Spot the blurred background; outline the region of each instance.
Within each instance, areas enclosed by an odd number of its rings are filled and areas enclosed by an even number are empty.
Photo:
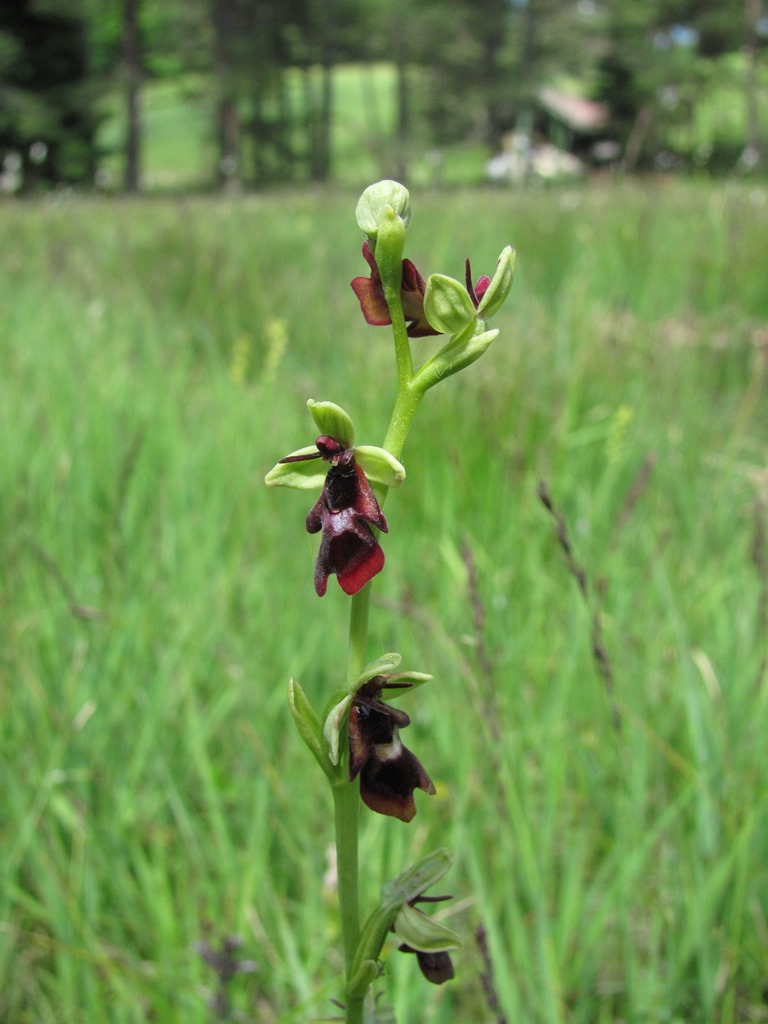
[[[384,881],[439,845],[456,853],[439,914],[464,937],[452,983],[427,986],[413,958],[386,947],[379,1020],[418,1024],[768,1024],[768,192],[768,24],[761,0],[421,0],[0,0],[0,1023],[14,1024],[304,1024],[337,1016],[341,969],[329,792],[292,726],[285,691],[292,675],[320,710],[346,665],[348,600],[333,580],[321,601],[311,583],[317,544],[303,526],[313,495],[264,487],[264,475],[281,456],[313,441],[306,399],[336,401],[351,413],[361,443],[382,443],[396,390],[389,329],[365,325],[349,281],[367,271],[354,210],[362,188],[384,175],[404,178],[413,199],[406,254],[424,274],[490,273],[505,243],[518,250],[514,289],[493,322],[501,334],[481,360],[426,395],[403,455],[409,477],[387,501],[386,566],[372,590],[370,657],[394,650],[435,681],[399,701],[413,719],[404,738],[438,786],[409,825],[366,813],[361,833],[362,899],[371,908]],[[414,362],[429,358],[444,338],[413,340]]]
[[[768,131],[767,19],[762,0],[449,0],[71,0],[5,0],[0,11],[0,191],[13,192],[64,184],[115,191],[236,188],[332,181],[357,185],[387,175],[415,184],[469,184],[486,180],[515,182],[580,176],[602,170],[754,174],[765,159]]]

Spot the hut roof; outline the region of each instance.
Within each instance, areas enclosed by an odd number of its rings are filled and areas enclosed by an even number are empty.
[[[589,133],[598,131],[606,126],[609,120],[609,113],[607,108],[604,104],[581,97],[565,94],[551,88],[543,88],[539,94],[539,100],[543,108],[566,124],[570,128],[579,132]]]

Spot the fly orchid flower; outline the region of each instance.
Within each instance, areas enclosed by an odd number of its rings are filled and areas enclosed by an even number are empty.
[[[438,332],[453,335],[463,331],[472,323],[479,320],[483,322],[494,315],[505,301],[511,287],[515,262],[514,251],[507,245],[500,255],[492,277],[482,276],[473,286],[470,261],[465,262],[465,283],[460,282],[443,274],[432,274],[426,284],[424,300],[424,314],[431,326]]]
[[[419,761],[402,743],[398,731],[410,724],[410,717],[404,712],[392,707],[382,699],[383,691],[411,690],[429,681],[431,675],[411,670],[400,670],[401,655],[392,652],[368,663],[346,691],[338,694],[339,698],[327,715],[323,729],[329,761],[334,765],[340,763],[341,743],[347,724],[350,781],[360,775],[360,791],[362,799],[371,810],[408,822],[414,817],[416,810],[413,794],[417,787],[430,794],[435,794],[434,785]]]
[[[379,271],[371,246],[367,240],[362,247],[363,256],[370,268],[370,277],[357,277],[350,283],[359,301],[363,315],[367,323],[374,326],[388,325],[392,323],[390,312],[387,304]],[[402,265],[401,299],[405,319],[408,323],[407,332],[411,338],[439,334],[427,321],[424,315],[424,306],[425,282],[412,261],[404,258]]]
[[[406,713],[386,703],[379,698],[384,689],[410,687],[412,683],[389,680],[386,675],[377,675],[365,682],[353,695],[349,716],[349,776],[352,781],[360,774],[360,792],[362,800],[371,810],[409,822],[417,814],[413,792],[417,788],[433,796],[436,791],[434,784],[417,758],[400,740],[399,730],[410,724],[410,718]]]
[[[329,575],[335,574],[344,593],[354,595],[384,566],[384,554],[372,528],[387,532],[387,523],[369,481],[390,487],[406,478],[403,466],[383,449],[372,446],[353,447],[354,429],[351,419],[343,409],[330,402],[316,403],[310,400],[307,406],[321,432],[313,445],[294,452],[279,461],[266,476],[268,486],[288,486],[302,489],[322,487],[320,496],[306,517],[306,528],[309,533],[323,532],[315,566],[314,583],[318,597],[325,594]],[[330,465],[318,468],[317,460]]]
[[[371,526],[388,533],[386,520],[364,473],[355,460],[353,449],[343,448],[338,440],[322,435],[315,442],[323,459],[331,463],[321,495],[306,517],[306,528],[309,533],[323,532],[315,567],[314,582],[318,597],[325,594],[329,575],[336,574],[340,585],[346,594],[354,595],[375,575],[384,567],[384,554]]]

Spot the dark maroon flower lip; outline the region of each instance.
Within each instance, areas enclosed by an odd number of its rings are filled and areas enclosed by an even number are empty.
[[[316,441],[319,455],[331,463],[321,495],[306,517],[306,528],[309,533],[323,532],[315,566],[314,583],[318,597],[326,594],[328,577],[335,574],[342,589],[347,595],[354,595],[383,569],[384,553],[371,527],[387,533],[388,527],[378,502],[363,471],[355,461],[353,449],[346,448],[333,438],[321,435]]]
[[[365,804],[373,811],[409,822],[417,814],[413,792],[417,788],[429,794],[436,793],[434,784],[417,758],[400,740],[399,730],[410,724],[410,717],[404,712],[380,700],[381,691],[389,686],[386,676],[375,676],[358,689],[353,699],[349,720],[350,756],[349,767],[350,781],[360,775],[360,794]]]
[[[363,245],[362,254],[370,268],[370,277],[357,277],[350,283],[359,301],[366,322],[374,326],[391,325],[391,317],[384,293],[380,276],[373,252],[367,240]],[[424,314],[423,301],[426,287],[424,280],[413,263],[406,258],[402,263],[403,270],[401,289],[401,297],[404,315],[408,325],[407,330],[408,336],[413,338],[434,335],[439,333],[430,326]]]
[[[421,972],[425,979],[433,984],[442,984],[454,978],[455,972],[450,955],[447,951],[429,952],[414,949],[403,942],[398,947],[398,951],[415,954]]]

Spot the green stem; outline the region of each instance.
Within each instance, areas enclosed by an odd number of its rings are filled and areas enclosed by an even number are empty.
[[[338,887],[346,983],[350,985],[352,967],[360,936],[358,849],[358,822],[359,802],[358,783],[343,780],[333,786]],[[350,685],[360,673],[366,661],[370,599],[370,584],[352,597],[350,609],[349,643],[347,680]],[[350,997],[347,993],[346,1004],[346,1024],[362,1024],[364,997]]]
[[[364,1007],[365,997],[356,997],[354,998],[348,997],[346,1003],[346,1024],[363,1024],[364,1016]]]
[[[359,797],[357,784],[344,781],[333,786],[339,899],[347,986],[351,981],[351,970],[360,937],[358,882],[358,819]],[[394,337],[398,384],[398,393],[383,447],[399,459],[414,416],[424,392],[412,387],[413,367],[410,345],[400,294],[400,280],[387,282],[384,277],[384,290],[391,316]],[[358,677],[367,661],[368,628],[371,587],[370,582],[351,600],[347,678],[349,685]],[[364,998],[346,996],[346,1024],[362,1024]],[[380,505],[384,504],[389,488],[378,487],[377,494]]]
[[[344,780],[333,786],[337,863],[337,872],[346,984],[350,985],[352,967],[360,936],[358,848],[358,816],[360,800],[357,783]],[[366,661],[370,599],[370,585],[366,585],[360,592],[352,597],[350,611],[349,644],[347,678],[349,685],[359,675]],[[364,997],[352,997],[346,994],[346,1024],[362,1024]]]
[[[336,839],[338,887],[346,982],[350,983],[352,966],[360,936],[360,923],[358,893],[358,821],[359,795],[355,784],[345,781],[333,786]],[[348,998],[346,1002],[346,1024],[361,1024],[363,1009],[363,999]]]
[[[347,669],[347,681],[350,685],[359,675],[367,661],[367,647],[370,598],[370,583],[352,597],[350,612],[348,660]]]
[[[424,392],[413,387],[412,382],[414,374],[411,350],[401,298],[401,278],[388,281],[382,276],[383,288],[392,323],[397,370],[398,393],[383,447],[398,459],[400,458],[410,426]]]
[[[398,400],[408,386],[413,375],[413,365],[409,339],[407,333],[407,327],[403,310],[400,291],[401,281],[397,280],[390,283],[384,282],[383,289],[390,313],[394,337],[395,351],[398,381]]]
[[[410,427],[417,409],[423,396],[423,392],[416,390],[409,384],[399,389],[398,394],[384,442],[383,447],[399,460],[401,456]]]

